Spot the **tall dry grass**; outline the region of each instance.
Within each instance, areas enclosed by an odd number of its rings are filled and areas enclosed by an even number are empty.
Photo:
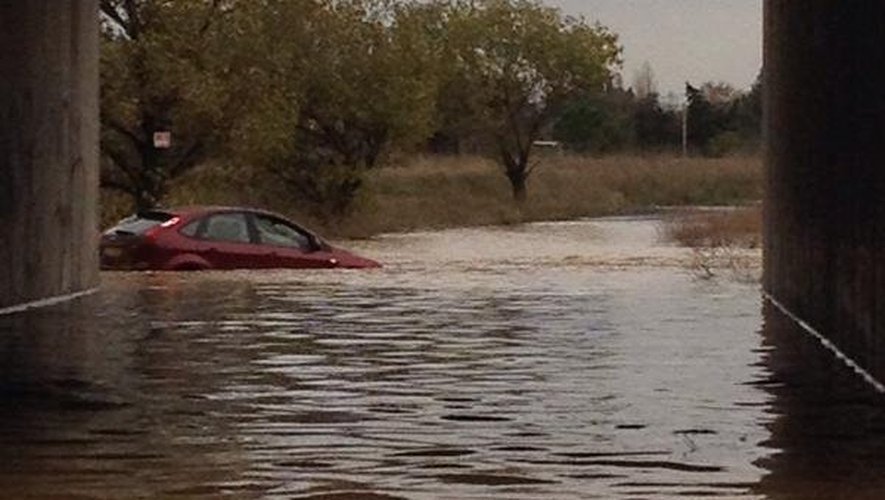
[[[514,204],[508,182],[500,167],[492,161],[477,157],[418,157],[400,161],[395,165],[371,172],[351,216],[331,227],[323,227],[298,212],[296,201],[266,174],[246,168],[200,168],[177,183],[167,198],[167,205],[197,204],[258,205],[285,213],[329,234],[341,237],[362,237],[380,233],[417,229],[500,224],[643,212],[663,206],[717,206],[747,203],[761,198],[761,161],[754,157],[711,159],[682,158],[669,156],[624,156],[597,158],[567,155],[544,156],[529,181],[527,202],[521,208]],[[110,204],[104,213],[113,212]]]
[[[693,248],[729,246],[738,248],[755,249],[760,248],[762,243],[762,218],[761,207],[757,206],[720,210],[706,210],[676,211],[665,218],[664,231],[666,237],[685,246]]]
[[[743,204],[761,199],[761,161],[754,157],[719,159],[686,159],[666,156],[594,158],[564,155],[544,157],[529,182],[527,203],[521,207],[514,205],[508,182],[498,165],[486,159],[471,157],[432,157],[415,159],[400,167],[383,169],[371,178],[362,204],[345,227],[346,234],[370,234],[419,228],[495,224],[644,212],[664,206],[717,206]]]
[[[681,210],[673,212],[666,217],[663,226],[663,235],[667,238],[691,249],[693,257],[691,266],[700,277],[710,278],[720,275],[724,272],[742,281],[757,282],[761,275],[761,262],[758,251],[762,244],[762,211],[759,205],[722,210]]]

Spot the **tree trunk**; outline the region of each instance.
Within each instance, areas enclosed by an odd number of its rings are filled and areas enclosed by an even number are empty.
[[[517,204],[522,206],[527,199],[527,181],[530,173],[528,165],[529,156],[527,152],[520,152],[515,155],[510,153],[503,144],[500,147],[501,158],[505,168],[505,172],[510,182],[514,199]]]
[[[508,178],[511,184],[514,200],[519,206],[524,205],[527,199],[527,176],[525,170],[508,172]]]

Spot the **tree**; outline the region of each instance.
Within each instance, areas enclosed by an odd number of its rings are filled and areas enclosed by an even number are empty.
[[[688,142],[691,147],[707,155],[711,140],[725,130],[726,119],[721,105],[715,105],[708,99],[703,87],[697,88],[687,83],[686,88],[688,123]]]
[[[646,151],[658,151],[674,147],[679,143],[681,132],[681,119],[677,111],[664,108],[661,104],[658,94],[652,93],[643,98],[637,99],[634,105],[634,111],[633,120],[635,129],[636,145],[639,149]]]
[[[630,147],[634,140],[633,119],[634,97],[630,92],[618,87],[614,87],[603,93],[594,93],[583,96],[569,103],[557,118],[553,130],[554,139],[563,142],[568,149],[579,152],[601,154],[624,150]]]
[[[734,111],[735,128],[747,144],[754,148],[758,147],[761,142],[762,130],[762,108],[763,80],[761,72],[750,90],[739,95],[735,100],[733,105]]]
[[[227,82],[230,68],[225,65],[225,46],[231,43],[234,34],[225,29],[226,17],[234,12],[234,2],[194,0],[166,1],[101,0],[102,24],[101,82],[102,154],[101,186],[128,193],[138,210],[154,207],[164,196],[171,180],[183,174],[203,160],[217,137],[226,113],[231,111]],[[156,147],[154,141],[156,132],[171,132],[172,146],[166,150]]]
[[[503,166],[517,204],[524,202],[527,195],[527,181],[535,167],[530,163],[533,144],[554,121],[568,104],[587,92],[602,91],[610,84],[614,70],[619,64],[620,51],[616,36],[602,26],[589,24],[582,18],[564,17],[560,11],[533,0],[453,0],[445,3],[448,7],[449,41],[454,69],[449,87],[459,89],[451,95],[458,97],[457,105],[463,114],[470,116],[477,131],[487,137],[490,148]]]
[[[728,84],[707,82],[698,88],[686,84],[686,93],[688,103],[689,125],[689,143],[698,151],[709,156],[720,156],[739,149],[756,147],[760,141],[762,108],[761,99],[761,79],[759,79],[749,93],[738,91]]]
[[[297,127],[301,106],[305,98],[309,79],[306,69],[310,67],[308,48],[316,42],[318,34],[312,24],[324,6],[315,0],[247,0],[237,5],[237,15],[231,16],[227,26],[236,34],[224,49],[229,70],[224,74],[230,91],[231,114],[235,116],[224,125],[231,127],[225,134],[229,140],[215,153],[224,154],[243,165],[262,166],[287,152],[293,128]]]
[[[268,161],[269,168],[299,197],[304,207],[326,221],[346,216],[363,183],[365,173],[375,167],[392,146],[406,147],[424,140],[431,132],[437,82],[435,60],[429,53],[430,48],[420,26],[408,20],[419,12],[379,0],[317,1],[320,7],[312,13],[305,42],[297,41],[302,52],[301,63],[293,68],[304,82],[303,93],[294,126],[289,130],[286,148]]]
[[[657,87],[654,76],[653,70],[649,62],[646,61],[639,70],[635,76],[633,86],[634,95],[640,100],[645,99],[653,94],[657,95]]]
[[[723,82],[704,82],[701,86],[699,90],[706,100],[714,106],[725,107],[734,101],[741,93],[730,84]]]

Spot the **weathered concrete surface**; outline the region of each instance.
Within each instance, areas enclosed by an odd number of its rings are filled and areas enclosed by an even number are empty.
[[[95,286],[98,277],[96,244],[98,152],[98,31],[97,0],[0,0],[0,308],[32,300],[80,291]]]
[[[765,6],[766,130],[768,138],[767,165],[765,287],[770,294],[833,341],[842,350],[882,381],[885,376],[885,167],[885,2],[870,0],[767,0]]]

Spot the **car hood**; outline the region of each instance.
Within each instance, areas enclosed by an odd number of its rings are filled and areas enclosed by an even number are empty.
[[[338,267],[345,268],[379,268],[383,266],[380,263],[374,260],[357,255],[347,250],[333,246],[329,246],[329,254],[338,261]]]

